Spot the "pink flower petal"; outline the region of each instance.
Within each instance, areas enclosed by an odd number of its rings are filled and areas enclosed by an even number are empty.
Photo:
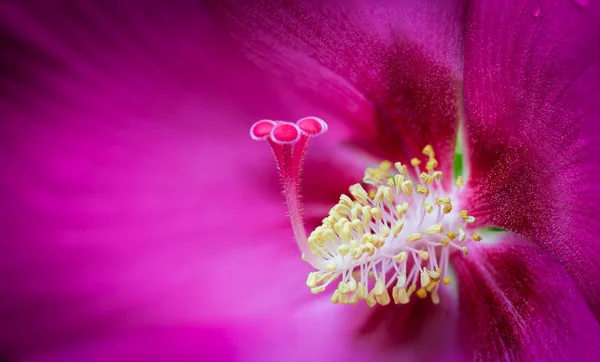
[[[600,271],[600,240],[598,236],[600,205],[600,164],[597,156],[600,152],[600,109],[596,106],[600,87],[600,53],[597,46],[600,33],[600,3],[594,1],[587,7],[578,6],[575,1],[545,2],[497,1],[493,2],[472,2],[469,11],[465,50],[465,104],[469,142],[468,156],[471,169],[469,210],[480,223],[506,228],[538,242],[565,267],[583,291],[596,316],[600,319],[600,284],[596,281]]]
[[[594,360],[600,351],[600,347],[597,342],[600,337],[600,328],[582,295],[566,270],[538,246],[512,234],[504,233],[494,244],[481,244],[471,248],[468,257],[460,255],[453,259],[459,283],[459,294],[464,343],[473,349],[473,360],[480,361],[520,360],[527,361],[546,361],[550,359],[559,361]]]
[[[299,99],[287,96],[280,83],[258,71],[214,31],[212,22],[194,3],[127,5],[121,2],[36,4],[27,3],[2,4],[1,19],[11,29],[1,61],[15,71],[0,80],[1,193],[0,222],[4,245],[0,257],[0,310],[5,317],[0,328],[0,350],[10,358],[112,333],[126,327],[162,323],[241,319],[290,310],[289,306],[311,296],[304,284],[308,270],[293,241],[272,157],[267,147],[258,147],[247,134],[251,123],[269,114],[286,116],[305,112]],[[307,203],[326,205],[335,188],[336,199],[349,183],[346,151],[325,135],[318,142],[333,155],[309,154],[306,173],[320,177],[305,189]]]

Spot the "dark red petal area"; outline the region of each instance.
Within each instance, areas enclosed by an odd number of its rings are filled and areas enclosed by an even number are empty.
[[[504,233],[494,244],[480,244],[471,248],[468,256],[456,255],[453,260],[458,279],[462,336],[465,346],[472,349],[474,361],[590,361],[595,359],[600,351],[600,328],[577,286],[563,267],[540,247],[515,235]]]
[[[282,77],[289,86],[323,111],[319,116],[326,120],[336,135],[376,157],[405,162],[412,157],[423,157],[421,151],[426,144],[433,144],[442,170],[449,172],[452,168],[458,113],[458,99],[462,69],[461,57],[463,1],[439,1],[430,2],[410,1],[369,2],[358,1],[349,7],[326,1],[303,2],[299,1],[224,1],[215,9],[247,52],[248,56],[259,66]]]
[[[600,2],[595,1],[586,6],[577,5],[576,1],[537,2],[509,1],[472,1],[469,6],[465,44],[465,105],[469,147],[468,152],[471,171],[467,207],[480,223],[506,228],[537,242],[564,266],[584,293],[596,316],[600,319],[600,233],[600,126],[600,110],[598,99],[600,92]]]

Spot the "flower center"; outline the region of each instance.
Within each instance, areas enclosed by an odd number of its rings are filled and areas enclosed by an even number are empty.
[[[481,241],[480,234],[468,232],[467,226],[476,220],[465,210],[456,210],[452,203],[459,195],[464,182],[459,175],[451,194],[446,193],[442,186],[443,172],[435,170],[438,165],[432,145],[426,145],[422,151],[426,158],[425,168],[421,171],[421,159],[411,159],[412,176],[407,165],[385,161],[377,167],[366,169],[362,184],[358,183],[349,187],[350,197],[345,194],[307,239],[299,209],[298,174],[309,138],[326,132],[327,126],[324,121],[314,117],[307,117],[295,123],[266,121],[257,122],[251,129],[251,136],[256,140],[267,139],[275,154],[284,183],[284,191],[295,236],[304,260],[318,270],[309,274],[306,283],[313,293],[322,293],[332,282],[339,281],[331,297],[332,303],[355,304],[362,299],[370,306],[389,304],[392,300],[397,304],[407,304],[413,294],[420,298],[430,298],[437,305],[440,301],[438,287],[452,283],[448,271],[449,254],[454,250],[468,255],[467,241]]]

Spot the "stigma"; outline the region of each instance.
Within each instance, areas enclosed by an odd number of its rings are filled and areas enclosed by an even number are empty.
[[[341,195],[338,203],[332,207],[320,226],[306,236],[300,212],[299,175],[303,157],[310,138],[326,133],[327,124],[317,117],[306,117],[295,123],[265,120],[255,123],[251,129],[251,137],[256,140],[268,140],[276,158],[283,181],[284,191],[294,234],[303,259],[317,270],[308,274],[306,284],[314,294],[331,291],[331,303],[356,305],[361,300],[368,305],[406,304],[415,296],[421,299],[430,298],[434,304],[440,303],[439,288],[452,283],[449,273],[449,256],[456,252],[468,255],[468,244],[483,239],[480,235],[470,231],[470,226],[476,219],[465,210],[457,209],[457,201],[464,183],[461,177],[457,177],[455,185],[448,193],[441,184],[445,174],[437,169],[438,164],[433,147],[426,144],[422,151],[423,157],[410,159],[410,164],[394,163],[385,160],[375,167],[367,168],[362,182],[349,186],[348,194]]]

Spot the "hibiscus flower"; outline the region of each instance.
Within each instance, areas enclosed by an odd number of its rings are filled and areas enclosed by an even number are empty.
[[[317,2],[57,1],[4,2],[0,6],[2,50],[0,57],[1,217],[0,356],[11,361],[109,361],[542,360],[591,360],[598,352],[600,306],[598,222],[598,108],[595,101],[600,87],[599,4],[581,1],[417,1],[330,3]],[[248,139],[250,125],[267,118],[286,122],[261,122],[263,133],[253,128],[255,138],[279,139],[281,173],[297,243],[293,239],[270,150]],[[351,269],[330,257],[352,256],[354,233],[371,231]],[[461,183],[453,177],[456,139],[462,126],[464,166]],[[296,185],[304,139],[322,132],[310,144],[302,174],[302,210]],[[352,228],[329,222],[346,217]],[[393,253],[375,260],[389,244]]]

